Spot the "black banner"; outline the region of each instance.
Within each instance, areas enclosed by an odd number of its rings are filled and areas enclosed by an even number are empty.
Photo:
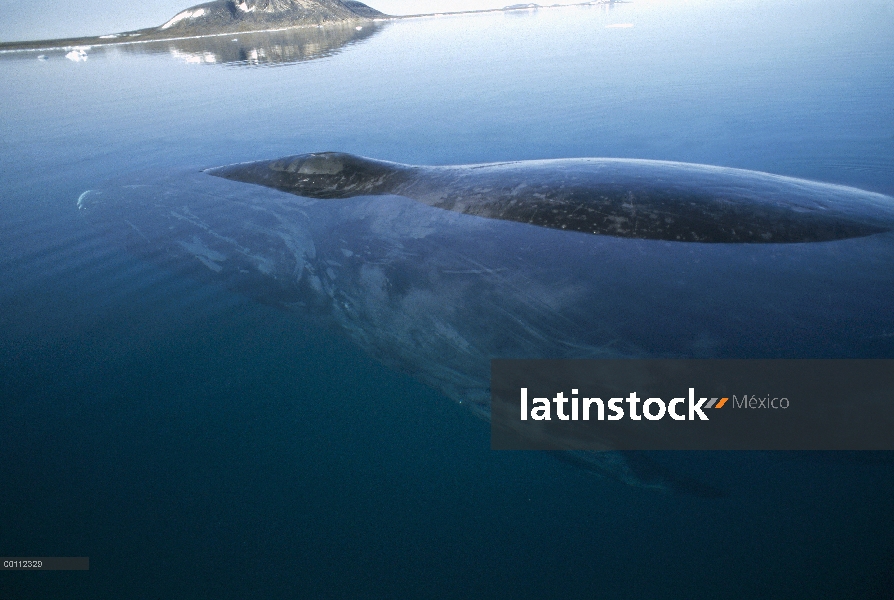
[[[869,360],[703,360],[650,359],[646,360],[492,360],[492,449],[579,450],[894,450],[894,359]]]
[[[37,571],[78,570],[89,570],[89,557],[0,557],[0,570]]]

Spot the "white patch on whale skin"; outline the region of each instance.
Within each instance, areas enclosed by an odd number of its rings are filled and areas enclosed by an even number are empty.
[[[151,243],[150,238],[143,233],[138,227],[128,220],[124,218],[124,222],[146,241]]]
[[[622,23],[620,24],[614,24],[606,25],[605,28],[631,28],[635,25],[631,23]]]
[[[272,275],[275,270],[275,265],[274,261],[267,257],[255,254],[250,254],[246,256],[254,262],[255,268],[264,275]]]
[[[197,236],[193,236],[192,242],[179,241],[178,244],[186,250],[211,270],[218,273],[222,270],[222,266],[218,263],[225,261],[227,257],[220,253],[205,246]]]
[[[402,238],[421,239],[450,227],[462,226],[470,230],[476,230],[493,226],[484,219],[473,219],[455,212],[438,210],[427,211],[412,200],[395,196],[378,196],[371,200],[355,202],[351,208],[345,208],[345,215],[358,220],[367,220],[371,233],[383,239],[395,240],[400,245]]]
[[[456,329],[450,326],[447,322],[440,320],[435,320],[433,323],[434,334],[438,336],[444,341],[455,348],[457,352],[465,354],[471,352],[471,345]]]

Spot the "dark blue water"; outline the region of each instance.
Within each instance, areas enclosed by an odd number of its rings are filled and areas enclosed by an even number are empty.
[[[296,39],[300,51],[283,51],[284,40],[246,41],[235,54],[224,44],[87,49],[87,61],[68,61],[63,50],[0,56],[0,407],[0,554],[7,556],[90,556],[90,572],[0,573],[0,598],[486,597],[715,598],[891,598],[894,587],[894,461],[889,454],[666,453],[662,462],[729,492],[722,500],[653,491],[598,477],[545,455],[490,451],[488,425],[438,392],[382,365],[328,328],[129,255],[84,228],[75,200],[109,178],[136,182],[195,168],[318,150],[337,150],[408,163],[451,164],[537,158],[604,156],[675,160],[754,169],[894,194],[894,13],[889,2],[646,3],[401,22],[338,38],[330,45]],[[870,355],[890,357],[890,331],[880,331]]]

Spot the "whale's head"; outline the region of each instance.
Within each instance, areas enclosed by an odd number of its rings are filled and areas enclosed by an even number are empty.
[[[323,152],[289,156],[270,161],[261,161],[229,165],[205,170],[208,174],[241,182],[266,186],[301,196],[324,199],[337,199],[363,195],[377,195],[391,193],[394,188],[405,180],[412,168],[401,164],[370,159],[349,154],[334,152]]]

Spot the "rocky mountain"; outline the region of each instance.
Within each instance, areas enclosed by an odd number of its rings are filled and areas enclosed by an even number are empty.
[[[15,50],[38,50],[100,46],[111,44],[149,42],[223,34],[270,31],[298,27],[340,25],[355,27],[352,23],[381,19],[387,20],[432,16],[427,14],[395,16],[387,15],[356,0],[216,0],[193,6],[178,13],[160,26],[120,33],[86,37],[14,42],[0,42],[0,52]],[[467,14],[502,11],[530,10],[544,7],[534,4],[517,4],[498,9],[471,10],[445,14]],[[580,5],[610,4],[621,0],[591,0]]]
[[[358,1],[348,0],[217,0],[187,8],[154,30],[166,36],[189,36],[258,30],[305,25],[314,25],[386,17],[386,15]]]
[[[223,34],[284,29],[293,27],[340,24],[347,26],[354,22],[368,22],[373,19],[394,18],[355,0],[215,0],[194,6],[180,12],[160,26],[120,33],[97,36],[16,42],[0,42],[0,51],[19,50],[30,50],[140,42]]]
[[[178,37],[141,44],[122,44],[118,51],[133,54],[167,55],[182,62],[202,64],[225,64],[244,67],[279,65],[312,60],[336,54],[348,46],[365,41],[386,27],[384,23],[367,22],[360,26],[353,22],[334,23],[321,27],[303,27],[280,30],[243,33],[233,36]]]

